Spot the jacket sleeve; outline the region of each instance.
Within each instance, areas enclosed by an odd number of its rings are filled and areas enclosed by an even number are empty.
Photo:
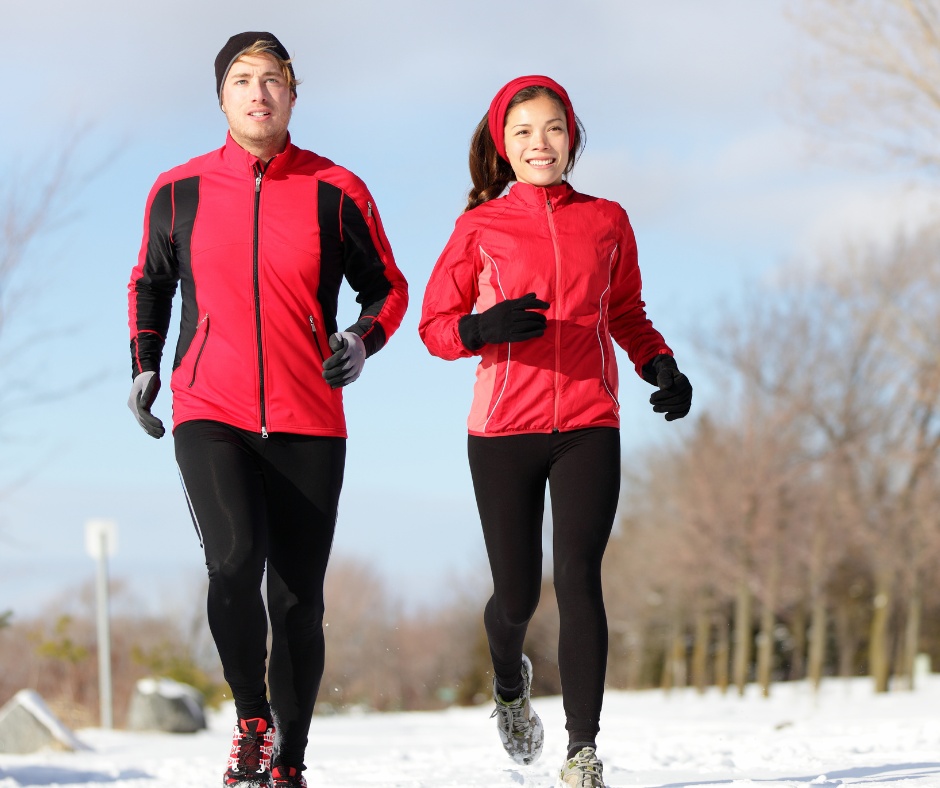
[[[475,234],[462,227],[459,218],[455,229],[433,269],[425,291],[418,331],[422,340],[431,354],[447,360],[451,360],[476,355],[465,347],[459,336],[458,325],[460,318],[472,312],[478,296],[478,272],[473,250]]]
[[[409,299],[407,281],[397,266],[373,199],[364,184],[356,178],[353,189],[343,193],[341,209],[341,235],[343,243],[344,271],[345,278],[357,293],[356,301],[361,307],[359,319],[348,329],[363,338],[367,357],[379,351],[400,325],[406,311]]]
[[[672,355],[672,351],[647,316],[641,296],[642,287],[635,236],[626,213],[620,208],[618,244],[612,264],[612,283],[608,311],[609,329],[615,341],[626,351],[638,374],[642,377],[642,367],[658,354]]]
[[[172,304],[179,280],[179,268],[172,236],[173,222],[173,183],[160,185],[159,181],[151,190],[145,211],[143,237],[137,263],[132,272],[128,288],[128,317],[133,378],[143,371],[159,371],[163,351],[169,326]]]

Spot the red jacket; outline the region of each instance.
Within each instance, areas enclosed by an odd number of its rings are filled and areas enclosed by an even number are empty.
[[[454,232],[434,268],[425,293],[419,333],[431,353],[449,360],[474,355],[461,343],[457,321],[475,308],[479,313],[501,301],[533,292],[552,306],[546,311],[547,327],[543,337],[517,343],[489,344],[482,347],[468,427],[470,434],[484,436],[573,430],[588,427],[619,427],[618,375],[611,337],[626,350],[638,373],[658,353],[672,353],[645,314],[635,239],[627,215],[618,204],[578,193],[567,184],[544,188],[517,182],[505,196],[485,203],[459,217]]]
[[[332,390],[322,377],[322,362],[332,354],[327,339],[337,328],[337,300],[343,277],[357,293],[361,311],[351,330],[362,336],[368,356],[378,351],[399,326],[407,307],[407,283],[395,263],[371,196],[361,179],[329,160],[291,144],[264,167],[262,162],[239,146],[229,135],[223,148],[197,158],[160,176],[151,190],[146,209],[142,247],[129,284],[129,318],[133,375],[159,369],[177,283],[181,288],[180,333],[172,373],[174,426],[193,419],[212,419],[254,432],[279,432],[346,437],[341,389]]]

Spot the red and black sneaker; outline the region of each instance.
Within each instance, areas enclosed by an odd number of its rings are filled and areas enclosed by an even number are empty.
[[[280,766],[275,766],[272,771],[273,784],[274,788],[307,788],[307,784],[300,770],[294,767]]]
[[[228,762],[228,766],[223,779],[223,788],[272,788],[270,767],[275,733],[274,725],[264,718],[238,719],[233,735],[232,746]]]

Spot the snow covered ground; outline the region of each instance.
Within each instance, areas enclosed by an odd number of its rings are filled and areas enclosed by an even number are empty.
[[[816,698],[805,684],[776,685],[770,699],[762,699],[752,686],[744,699],[711,691],[703,696],[685,690],[666,695],[658,691],[635,693],[609,692],[606,697],[599,748],[609,788],[628,786],[675,788],[682,786],[811,786],[817,788],[844,786],[940,787],[940,674],[922,678],[918,690],[875,696],[869,680],[829,680]],[[560,697],[536,698],[536,707],[546,725],[546,745],[541,761],[530,767],[517,767],[502,752],[487,706],[432,713],[356,714],[315,717],[311,730],[306,775],[311,788],[374,786],[417,788],[496,786],[550,788],[564,754],[565,734]],[[0,756],[0,788],[59,785],[116,788],[218,788],[227,753],[233,717],[227,714],[212,718],[210,730],[194,735],[163,735],[87,729],[76,733],[91,749],[83,752]]]

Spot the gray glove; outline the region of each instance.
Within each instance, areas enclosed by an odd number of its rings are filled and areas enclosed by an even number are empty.
[[[156,398],[161,386],[159,375],[154,371],[146,371],[137,375],[134,379],[128,401],[128,405],[141,427],[151,436],[158,439],[166,433],[162,421],[151,413],[151,408]]]
[[[329,344],[334,353],[323,365],[323,377],[333,389],[343,387],[356,380],[361,374],[366,357],[366,351],[362,339],[355,333],[348,331],[344,331],[330,335]]]

